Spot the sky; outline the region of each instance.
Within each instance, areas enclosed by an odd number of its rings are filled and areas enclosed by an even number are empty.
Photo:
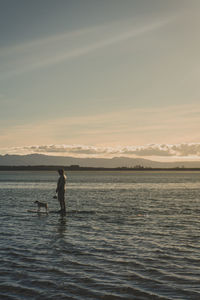
[[[40,153],[52,155],[70,155],[84,157],[103,157],[124,156],[149,158],[162,161],[179,160],[200,160],[200,90],[200,37],[199,33],[200,21],[200,0],[194,0],[70,0],[0,0],[0,154],[19,154]]]

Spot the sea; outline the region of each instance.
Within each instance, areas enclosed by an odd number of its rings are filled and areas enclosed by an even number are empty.
[[[101,299],[105,300],[140,299],[178,299],[185,300],[200,299],[200,172],[180,171],[174,171],[75,171],[67,172],[66,201],[67,211],[66,215],[58,214],[59,204],[54,197],[58,176],[56,172],[38,171],[0,171],[0,300],[15,300],[51,300],[73,299],[80,300],[89,300]],[[48,203],[49,213],[36,213],[36,200]]]

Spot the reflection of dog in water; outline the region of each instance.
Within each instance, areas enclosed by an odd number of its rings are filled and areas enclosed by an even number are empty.
[[[38,206],[38,212],[39,212],[41,208],[45,208],[47,213],[48,209],[48,207],[47,203],[40,202],[38,201],[33,202],[36,203]]]

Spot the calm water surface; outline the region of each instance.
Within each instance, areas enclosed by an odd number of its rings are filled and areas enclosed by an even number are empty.
[[[48,202],[50,211],[59,210],[58,201],[54,199],[57,177],[56,172],[0,172],[0,235],[0,299],[24,300],[35,299],[80,299],[182,299],[200,299],[200,173],[190,172],[69,172],[66,195],[68,212],[65,217],[51,211],[48,215],[26,212],[35,208],[34,200]]]

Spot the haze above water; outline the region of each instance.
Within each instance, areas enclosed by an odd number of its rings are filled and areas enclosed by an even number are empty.
[[[0,172],[0,220],[1,224],[0,231],[1,236],[0,247],[0,299],[24,299],[142,299],[200,299],[200,252],[199,239],[200,223],[199,219],[200,209],[199,197],[200,193],[200,173],[194,172],[68,172],[67,199],[68,214],[63,217],[58,214],[50,212],[58,209],[57,200],[53,199],[57,178],[57,174],[53,172]],[[50,211],[49,215],[42,214],[28,213],[27,209],[35,209],[34,200],[48,201]]]

